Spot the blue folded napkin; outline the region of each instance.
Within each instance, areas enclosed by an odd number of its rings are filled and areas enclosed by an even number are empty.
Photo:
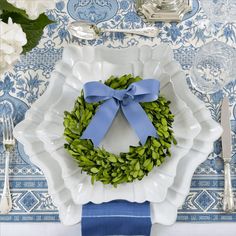
[[[82,217],[82,223],[81,221],[82,229],[82,236],[149,236],[151,231],[151,227],[150,206],[149,202],[139,203],[131,203],[126,201],[120,200],[117,200],[106,203],[98,204],[89,203],[83,206]]]

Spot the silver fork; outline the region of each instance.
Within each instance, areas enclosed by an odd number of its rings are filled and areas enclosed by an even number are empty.
[[[9,163],[10,155],[14,148],[15,144],[15,140],[13,134],[13,126],[14,128],[12,117],[7,115],[8,116],[3,116],[2,120],[3,128],[3,143],[5,154],[5,173],[4,186],[0,204],[0,210],[1,214],[6,214],[10,212],[12,208],[12,202],[10,190],[9,181]]]

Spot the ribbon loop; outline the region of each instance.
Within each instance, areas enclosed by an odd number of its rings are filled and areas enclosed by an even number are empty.
[[[84,95],[86,102],[91,103],[101,101],[105,102],[99,106],[98,110],[94,116],[86,129],[80,139],[91,139],[94,145],[94,146],[98,146],[111,126],[114,119],[119,109],[121,109],[124,115],[128,121],[131,126],[135,131],[140,140],[141,144],[144,145],[148,137],[149,136],[158,137],[157,132],[155,128],[147,116],[145,112],[139,103],[140,102],[149,102],[157,100],[159,92],[160,84],[159,80],[150,79],[142,80],[138,82],[132,83],[127,89],[121,90],[115,90],[99,82],[89,82],[84,85]]]

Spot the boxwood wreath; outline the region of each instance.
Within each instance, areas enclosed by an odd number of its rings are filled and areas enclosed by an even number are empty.
[[[90,122],[91,119],[96,112],[96,110],[101,103],[88,103],[84,100],[83,91],[76,101],[73,109],[71,112],[65,111],[64,116],[64,135],[67,142],[64,147],[77,163],[81,170],[91,176],[91,182],[100,181],[104,184],[111,184],[116,187],[118,185],[122,183],[132,182],[137,179],[140,180],[145,176],[156,166],[160,166],[164,161],[167,156],[171,156],[170,148],[172,143],[177,144],[173,134],[172,125],[174,120],[174,116],[171,112],[169,107],[170,101],[167,101],[163,96],[159,96],[158,100],[152,102],[140,103],[144,110],[156,129],[159,136],[158,138],[150,137],[149,136],[144,146],[129,146],[129,152],[116,155],[105,150],[103,147],[99,148],[95,148],[91,140],[85,140],[79,139]],[[121,77],[116,77],[112,76],[104,83],[114,89],[125,89],[132,83],[142,80],[140,77],[134,77],[131,75],[125,75]]]

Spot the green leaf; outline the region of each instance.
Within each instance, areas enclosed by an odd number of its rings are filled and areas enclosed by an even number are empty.
[[[137,178],[139,172],[137,171],[136,170],[133,174],[133,177],[136,178]]]
[[[152,159],[149,159],[145,160],[145,161],[143,165],[145,167],[146,167],[150,164],[151,160]]]
[[[25,10],[17,8],[13,5],[8,2],[6,1],[8,0],[0,0],[1,1],[0,6],[0,12],[4,13],[5,12],[18,13],[25,17],[29,17],[28,16]],[[1,15],[0,13],[0,18],[2,18]]]
[[[111,162],[115,162],[113,163],[117,162],[117,160],[115,156],[111,155],[107,157],[109,158],[107,159]]]
[[[177,141],[174,137],[173,140],[174,145],[177,145]]]
[[[81,156],[80,155],[79,160],[85,163],[86,165],[91,166],[95,165],[95,163],[87,158],[83,156]]]
[[[159,160],[157,160],[157,166],[160,166],[161,165],[161,161]]]
[[[91,180],[92,185],[94,185],[95,181],[95,177],[96,176],[92,175]]]
[[[158,159],[160,155],[159,154],[158,152],[153,151],[152,154],[153,159]]]
[[[160,142],[155,139],[152,140],[154,141],[152,141],[154,146],[158,148],[161,146]],[[162,141],[161,139],[160,141]]]
[[[153,168],[153,162],[151,161],[147,167],[147,170],[150,172]]]
[[[100,170],[95,167],[93,167],[93,169],[92,167],[90,171],[93,173],[98,173],[99,171]]]
[[[140,163],[138,161],[135,165],[135,170],[140,170]]]
[[[124,163],[124,160],[120,157],[119,156],[118,160],[120,163]]]
[[[138,176],[141,177],[143,177],[144,173],[142,170],[139,170]]]
[[[118,182],[121,178],[122,179],[123,176],[119,176],[115,177],[112,181],[114,183]]]
[[[106,170],[104,170],[103,173],[104,177],[109,177],[108,171]]]
[[[137,150],[137,152],[141,157],[145,152],[145,148],[144,148]]]
[[[25,53],[36,47],[43,34],[43,28],[54,21],[49,20],[48,18],[45,14],[41,14],[36,20],[31,20],[25,17],[19,13],[13,12],[4,11],[1,17],[4,22],[7,22],[9,17],[11,17],[14,23],[20,24],[22,28],[22,29],[26,34],[27,39],[27,43],[23,48],[23,53]]]

